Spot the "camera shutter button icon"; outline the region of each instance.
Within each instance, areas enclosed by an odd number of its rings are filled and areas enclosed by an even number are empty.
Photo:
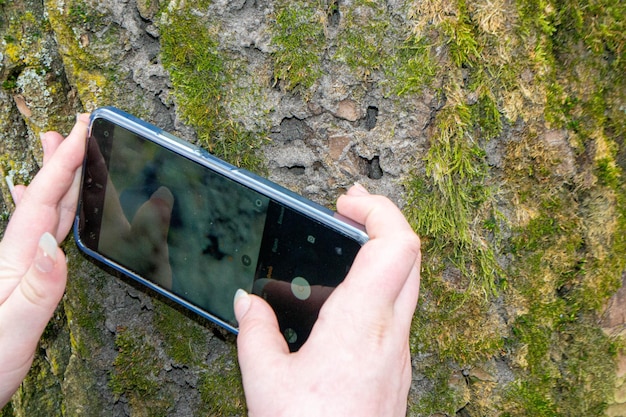
[[[291,282],[291,290],[295,297],[301,300],[306,300],[310,297],[311,293],[311,288],[308,282],[305,278],[301,277],[295,277]]]

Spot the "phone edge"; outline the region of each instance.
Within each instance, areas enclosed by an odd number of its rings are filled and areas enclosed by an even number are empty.
[[[279,202],[293,209],[303,212],[314,220],[332,227],[337,231],[353,239],[362,246],[370,239],[363,226],[323,206],[269,180],[246,170],[235,166],[214,156],[204,149],[192,144],[130,114],[112,106],[107,106],[96,109],[91,113],[89,126],[88,137],[90,137],[94,119],[103,118],[144,137],[207,168],[215,170],[226,177]],[[82,242],[79,232],[79,221],[82,204],[82,188],[81,186],[73,227],[73,234],[77,247],[86,254],[101,263],[141,283],[161,295],[177,303],[219,326],[235,334],[239,332],[238,328],[196,306],[167,290],[138,275],[113,261],[90,249]],[[86,160],[85,155],[82,172],[84,176]],[[80,182],[82,186],[83,177]]]

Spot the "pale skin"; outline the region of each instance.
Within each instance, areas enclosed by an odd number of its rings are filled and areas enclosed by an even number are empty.
[[[49,132],[41,137],[44,151],[44,166],[28,187],[16,186],[12,192],[16,207],[0,244],[0,405],[5,405],[26,375],[32,363],[36,346],[41,335],[63,295],[67,277],[67,269],[64,252],[56,245],[67,236],[75,215],[78,193],[79,169],[83,159],[88,120],[88,115],[80,115],[74,128],[66,139],[56,132]]]
[[[251,416],[404,416],[411,379],[411,365],[408,341],[411,321],[419,293],[420,242],[396,206],[386,198],[369,194],[363,187],[356,185],[337,201],[337,208],[340,213],[366,226],[370,241],[361,249],[346,279],[331,295],[324,305],[308,340],[298,352],[291,354],[280,332],[272,308],[261,298],[239,291],[235,299],[235,311],[240,327],[237,343],[248,409]],[[67,236],[75,215],[81,164],[84,157],[88,115],[78,115],[76,126],[65,140],[59,133],[49,132],[42,136],[44,151],[44,166],[28,187],[16,186],[12,193],[17,206],[0,245],[0,407],[9,401],[30,368],[38,341],[63,294],[67,277],[65,256],[57,244]]]
[[[357,184],[337,201],[338,212],[364,225],[371,239],[360,251],[346,279],[328,298],[307,341],[298,352],[291,354],[281,334],[273,311],[261,298],[239,291],[235,301],[235,311],[240,327],[237,345],[249,415],[254,417],[267,416],[402,416],[406,414],[407,397],[411,381],[411,364],[408,340],[411,322],[418,298],[420,274],[420,241],[395,205],[384,197],[371,195]]]

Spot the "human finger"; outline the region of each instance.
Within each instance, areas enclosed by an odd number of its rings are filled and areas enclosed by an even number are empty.
[[[347,193],[339,197],[337,204],[337,208],[339,213],[365,226],[367,233],[372,240],[380,236],[388,236],[398,231],[403,231],[414,233],[412,229],[397,206],[387,198],[383,196],[369,194],[362,186],[357,184],[349,189]]]
[[[12,221],[9,226],[13,225],[13,229],[20,229],[24,223],[30,223],[32,219],[41,217],[40,209],[43,207],[56,209],[58,204],[74,182],[75,174],[83,159],[87,130],[87,123],[79,117],[77,122],[69,135],[58,147],[48,162],[39,172],[25,191],[22,199],[25,204],[21,204],[12,217]],[[10,227],[6,230],[9,235],[12,231]],[[56,216],[52,216],[52,220],[56,220]],[[39,232],[36,236],[42,235]]]
[[[44,233],[39,240],[36,253],[29,268],[18,284],[6,300],[0,307],[0,349],[8,354],[0,354],[0,369],[15,369],[26,364],[34,350],[43,331],[62,297],[66,285],[67,268],[64,255],[53,236],[49,233]]]
[[[275,384],[281,384],[281,381],[273,381],[268,385],[268,375],[274,375],[279,369],[287,364],[289,352],[287,344],[280,331],[276,316],[270,306],[261,298],[254,295],[249,295],[246,291],[239,289],[234,298],[234,305],[235,315],[239,324],[239,331],[237,339],[238,360],[242,375],[244,389],[249,407],[254,407],[259,401],[264,402],[274,394],[273,389]],[[262,361],[259,355],[262,351]]]
[[[81,169],[79,166],[74,175],[74,180],[67,193],[64,195],[59,204],[59,226],[55,237],[59,240],[63,240],[69,231],[74,220],[79,191],[79,186],[81,175]],[[46,132],[41,135],[41,141],[44,153],[43,162],[45,166],[52,158],[58,148],[64,140],[63,136],[56,132]],[[77,114],[77,122],[89,123],[89,114]]]
[[[82,116],[77,118],[77,122],[69,135],[58,147],[46,165],[40,170],[31,183],[25,190],[6,230],[0,249],[0,255],[5,261],[7,265],[13,266],[14,271],[19,274],[24,273],[31,261],[37,245],[37,236],[41,236],[45,232],[51,232],[59,241],[65,238],[64,234],[59,232],[59,204],[71,187],[76,185],[75,179],[78,168],[82,163],[84,154],[88,119]],[[74,208],[76,203],[70,204]]]
[[[419,255],[417,260],[406,281],[403,288],[400,291],[394,305],[394,316],[397,323],[400,327],[406,330],[407,338],[410,331],[410,327],[417,304],[420,288],[421,255]]]
[[[40,139],[43,151],[43,163],[44,165],[48,163],[50,159],[54,154],[58,147],[63,141],[63,136],[56,132],[45,132],[40,135]]]
[[[351,189],[348,194],[341,196],[338,202],[338,212],[360,223],[364,224],[370,239],[360,250],[345,281],[342,286],[362,295],[364,303],[377,303],[388,306],[392,305],[407,283],[419,287],[419,276],[415,277],[416,266],[420,258],[420,244],[419,239],[395,204],[385,197],[370,195],[365,192]],[[413,289],[412,293],[417,294],[418,289]]]
[[[315,324],[319,313],[325,302],[335,288],[319,285],[298,284],[297,280],[290,282],[273,279],[263,278],[254,281],[252,294],[257,295],[267,302],[276,313],[280,312],[279,326],[284,331],[288,329],[295,329],[295,333],[289,336],[289,346],[291,351],[297,350],[305,343]]]
[[[174,201],[174,197],[167,187],[162,186],[158,188],[144,204],[139,208],[132,221],[131,229],[133,234],[143,234],[150,237],[152,243],[156,244],[161,243],[166,240],[169,228]]]
[[[35,177],[29,186],[31,196],[42,204],[49,205],[56,205],[74,183],[75,175],[78,169],[82,164],[84,156],[88,125],[89,119],[87,114],[79,114],[76,123],[67,137],[64,140],[57,132],[48,132],[45,137],[50,139],[51,143],[61,139],[58,145],[51,154],[49,160]],[[62,186],[52,186],[56,184],[62,184]]]
[[[11,180],[7,178],[7,182],[11,181],[10,184],[10,190],[13,201],[16,207],[20,204],[23,195],[26,188],[24,185],[13,185]]]
[[[67,192],[61,200],[58,206],[58,212],[59,220],[56,233],[56,237],[58,241],[63,241],[69,232],[75,219],[78,199],[80,191],[80,184],[82,176],[82,167],[79,166],[74,175],[74,178]]]
[[[253,362],[258,362],[258,352],[261,351],[269,355],[278,354],[288,354],[289,350],[285,340],[280,332],[278,323],[274,312],[270,306],[261,298],[257,296],[248,294],[245,290],[238,290],[234,299],[234,309],[239,328],[237,340],[238,351],[240,363],[242,370],[251,369],[259,369]]]

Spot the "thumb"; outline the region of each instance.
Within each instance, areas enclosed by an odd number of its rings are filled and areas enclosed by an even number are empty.
[[[161,243],[163,237],[167,238],[174,202],[174,197],[167,187],[162,186],[154,192],[151,196],[137,211],[133,219],[131,228],[134,235],[148,235],[151,241],[155,244]]]
[[[251,295],[240,288],[235,295],[234,304],[235,315],[239,324],[239,333],[237,339],[238,352],[241,369],[245,371],[248,367],[248,364],[256,362],[258,367],[258,352],[264,352],[264,355],[271,354],[289,354],[289,350],[285,340],[281,334],[275,313],[266,301],[255,295]]]
[[[54,237],[49,233],[45,233],[39,241],[37,251],[32,264],[8,298],[0,307],[0,344],[5,352],[12,352],[16,355],[25,357],[12,357],[13,365],[20,366],[31,356],[46,326],[62,297],[65,288],[67,269],[63,252],[58,246]]]

